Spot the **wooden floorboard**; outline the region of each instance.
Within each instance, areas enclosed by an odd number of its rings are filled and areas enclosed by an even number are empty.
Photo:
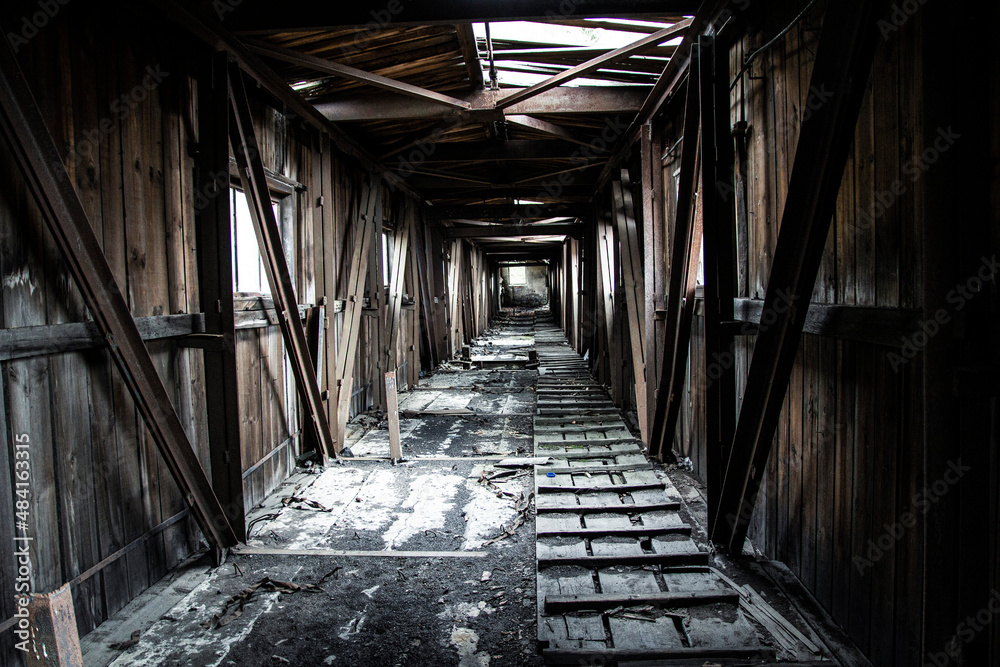
[[[733,663],[774,659],[774,649],[760,644],[753,629],[739,611],[739,594],[709,567],[709,556],[691,540],[692,527],[680,516],[681,498],[674,486],[645,457],[640,440],[632,434],[604,387],[595,382],[582,359],[571,349],[549,313],[540,310],[534,326],[538,368],[534,425],[534,456],[549,458],[546,464],[535,466],[538,638],[546,664],[627,664],[640,661],[667,661],[671,664]],[[695,606],[714,611],[713,604],[729,611],[708,622],[691,616],[687,610]]]

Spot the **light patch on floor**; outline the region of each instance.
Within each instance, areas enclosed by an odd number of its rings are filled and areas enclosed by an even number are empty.
[[[459,667],[488,667],[490,660],[490,656],[486,653],[481,652],[477,653],[479,638],[478,634],[472,629],[455,627],[451,632],[450,641],[457,651],[460,659]]]
[[[214,594],[221,588],[223,579],[232,578],[231,568],[218,568],[159,621],[142,634],[138,644],[123,653],[110,663],[110,667],[151,667],[163,665],[189,665],[201,667],[216,667],[222,663],[233,646],[245,640],[260,617],[271,610],[281,593],[258,590],[244,608],[243,614],[224,627],[216,629],[205,629],[200,625],[219,612],[226,597]],[[300,565],[283,577],[290,581],[301,569]]]
[[[389,458],[389,433],[387,428],[370,430],[358,439],[347,443],[351,451],[356,457],[376,457]],[[404,442],[412,436],[414,430],[418,424],[417,420],[400,420],[400,439]]]
[[[425,531],[444,527],[447,513],[455,508],[454,498],[463,479],[456,475],[426,473],[417,475],[410,481],[408,494],[402,505],[402,509],[412,509],[412,512],[399,514],[395,521],[382,536],[387,549],[398,548],[410,538]]]
[[[475,480],[466,480],[466,486],[470,494],[470,501],[464,506],[464,513],[466,520],[463,548],[467,550],[475,550],[481,548],[484,542],[500,535],[503,526],[510,523],[516,516],[513,499],[505,498],[498,498],[495,493]],[[503,545],[503,540],[496,545]]]

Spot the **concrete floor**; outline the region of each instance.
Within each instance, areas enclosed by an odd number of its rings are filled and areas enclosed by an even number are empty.
[[[191,559],[82,640],[87,666],[345,665],[455,665],[473,667],[542,664],[536,645],[534,510],[529,501],[533,484],[530,469],[492,482],[484,481],[504,457],[531,456],[536,370],[462,370],[449,364],[400,397],[400,412],[468,408],[474,415],[424,416],[400,421],[404,461],[393,466],[388,460],[388,431],[371,416],[355,420],[349,446],[354,456],[325,469],[299,469],[247,517],[251,525],[247,547],[233,554],[224,566],[212,569],[205,559]],[[739,582],[750,582],[774,608],[812,637],[807,623],[756,565],[716,559],[714,565]],[[531,338],[510,331],[473,347],[473,359],[522,360],[528,355],[520,350]],[[696,542],[706,544],[697,520],[705,512],[704,491],[699,482],[675,469],[670,475],[694,524]],[[256,589],[239,607],[226,602],[262,581],[276,582]],[[497,541],[520,518],[525,522]]]

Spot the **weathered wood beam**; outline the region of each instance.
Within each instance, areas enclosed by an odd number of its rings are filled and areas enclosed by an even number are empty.
[[[510,88],[497,91],[478,91],[460,97],[471,105],[470,114],[489,114],[494,118],[500,118],[503,114],[518,115],[547,114],[592,114],[635,113],[640,109],[647,93],[646,89],[637,87],[588,86],[584,87],[562,87],[549,90],[522,102],[505,108],[501,114],[496,113],[496,102],[513,93]],[[448,111],[439,104],[414,98],[409,98],[394,94],[379,93],[371,95],[333,99],[314,102],[314,106],[324,117],[333,122],[438,118],[446,114],[459,115],[459,111]]]
[[[824,19],[811,80],[812,89],[830,91],[831,97],[802,123],[764,301],[764,313],[774,313],[775,324],[760,331],[755,343],[743,400],[723,484],[718,515],[710,533],[714,542],[739,553],[744,543],[797,351],[843,174],[874,55],[878,35],[876,18],[885,5],[884,0],[850,0],[830,6]]]
[[[644,352],[644,315],[643,310],[645,306],[644,287],[642,275],[642,255],[639,245],[634,208],[630,186],[628,171],[623,169],[621,173],[621,180],[613,182],[612,189],[614,213],[617,225],[620,257],[625,288],[626,308],[631,344],[637,415],[643,442],[649,445],[649,416],[647,412],[646,379],[646,366]]]
[[[560,141],[513,140],[504,142],[449,142],[424,144],[421,149],[422,164],[445,162],[522,161],[585,160],[582,149]],[[400,166],[407,170],[414,168],[403,162]]]
[[[484,86],[484,78],[475,35],[471,23],[463,23],[455,26],[458,38],[471,88],[476,91],[482,90]]]
[[[533,20],[548,21],[554,17],[577,18],[657,18],[667,15],[691,15],[698,7],[698,3],[691,0],[576,0],[570,5],[560,0],[483,0],[473,3],[457,0],[438,0],[432,3],[385,2],[379,1],[319,5],[301,0],[285,1],[278,12],[272,3],[261,0],[244,0],[240,3],[218,3],[211,0],[201,0],[202,6],[232,27],[234,31],[264,33],[309,30],[322,30],[337,27],[355,26],[368,30],[390,29],[414,25],[453,25],[459,23],[491,21]]]
[[[723,467],[732,439],[737,407],[736,396],[735,339],[730,328],[723,327],[721,322],[733,320],[735,289],[735,211],[726,193],[733,192],[734,154],[731,132],[729,95],[729,48],[717,37],[701,36],[698,45],[697,71],[702,139],[702,190],[704,255],[704,301],[705,335],[704,358],[708,381],[705,393],[706,433],[706,469],[709,523],[715,519]],[[734,363],[720,363],[728,356]]]
[[[566,204],[480,205],[473,204],[454,206],[436,206],[427,208],[425,212],[428,218],[440,220],[463,219],[474,219],[500,221],[513,220],[530,220],[557,217],[582,217],[587,215],[589,209],[586,205]]]
[[[446,239],[463,238],[474,239],[497,238],[518,238],[548,236],[566,236],[579,237],[585,232],[585,226],[580,224],[530,224],[528,225],[493,225],[470,227],[454,227],[445,229],[444,234]]]
[[[357,68],[267,43],[247,40],[248,47],[257,54],[316,71],[333,75],[418,99],[435,103],[448,108],[467,110],[471,108],[471,104],[466,101],[377,74],[364,71]]]
[[[666,102],[678,92],[690,63],[692,49],[698,36],[704,32],[728,4],[730,0],[705,0],[697,10],[680,44],[664,68],[633,121],[612,150],[608,163],[598,180],[598,187],[601,188],[609,182],[622,159],[638,136],[641,126],[656,115]]]
[[[325,118],[299,93],[291,89],[287,82],[235,37],[213,19],[223,20],[225,15],[219,16],[214,8],[208,6],[207,13],[191,10],[180,3],[163,0],[151,0],[151,4],[169,21],[176,24],[213,50],[225,51],[239,62],[244,71],[260,83],[261,87],[287,107],[288,111],[296,115],[312,127],[328,135],[338,150],[360,162],[366,168],[399,181],[379,160],[339,128]],[[420,194],[402,182],[395,182],[396,187],[410,196],[422,201]],[[231,28],[231,23],[227,20],[227,27]]]
[[[379,189],[367,181],[362,191],[353,243],[349,277],[346,289],[346,299],[342,332],[337,352],[336,373],[336,395],[337,417],[335,428],[337,454],[345,447],[346,435],[346,424],[349,417],[354,371],[360,334],[360,329],[372,234],[375,216],[381,214],[381,198]]]
[[[901,348],[919,326],[921,312],[917,310],[858,306],[818,304],[810,303],[803,326],[803,333]],[[764,310],[764,299],[735,299],[734,304],[734,335],[756,335]],[[768,326],[769,322],[764,322],[763,326]]]
[[[235,61],[229,67],[230,140],[239,168],[242,187],[247,200],[266,274],[276,308],[280,314],[279,323],[289,355],[298,390],[306,410],[306,428],[311,429],[324,457],[336,457],[336,451],[319,388],[316,371],[310,357],[306,336],[299,316],[293,281],[290,275],[280,233],[271,203],[270,194],[243,80],[243,72]]]
[[[198,137],[199,149],[196,159],[196,192],[215,193],[204,206],[196,208],[195,219],[198,238],[198,274],[199,304],[218,304],[216,308],[206,308],[200,332],[221,337],[223,345],[204,348],[203,358],[205,369],[205,393],[212,481],[214,490],[225,508],[232,527],[241,541],[246,538],[236,356],[231,217],[229,190],[230,157],[229,150],[228,55],[217,51],[205,64],[198,82]]]
[[[394,240],[390,265],[389,303],[387,309],[387,323],[388,337],[386,353],[387,363],[383,371],[398,372],[397,346],[399,335],[404,283],[414,214],[413,205],[408,202],[405,206],[403,221],[394,234]]]
[[[581,145],[591,147],[593,140],[575,133],[559,125],[530,116],[517,114],[506,115],[506,121],[512,124],[553,136],[562,140]],[[604,152],[594,147],[594,152]]]
[[[497,108],[506,108],[530,98],[542,92],[556,87],[592,72],[612,64],[619,59],[625,58],[666,41],[685,31],[692,22],[689,18],[670,27],[656,32],[625,46],[613,50],[557,74],[514,94],[508,96],[497,102]]]
[[[700,118],[697,79],[692,77],[688,80],[685,108],[684,131],[678,183],[678,193],[671,242],[670,269],[664,329],[664,356],[659,379],[651,432],[650,455],[662,460],[672,447],[683,388],[683,379],[686,372],[687,333],[680,324],[686,319],[681,308],[693,309],[695,282],[697,271],[696,259],[694,273],[690,272],[691,257],[699,254],[692,246],[701,242],[701,229],[694,229],[698,220],[695,214],[696,200]]]
[[[188,438],[134,321],[56,146],[9,44],[5,40],[0,49],[0,128],[49,229],[67,264],[145,423],[151,436],[187,501],[192,507],[198,524],[217,553],[236,544],[237,538]]]

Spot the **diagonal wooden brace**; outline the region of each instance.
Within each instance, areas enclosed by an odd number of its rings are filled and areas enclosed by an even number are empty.
[[[270,200],[270,194],[258,143],[255,134],[241,70],[237,63],[231,63],[229,68],[230,110],[230,139],[256,234],[268,281],[279,317],[279,323],[289,355],[298,390],[308,415],[307,428],[311,429],[325,456],[335,458],[337,454],[322,399],[303,326],[299,317],[296,295],[281,242],[281,236]]]
[[[4,40],[0,48],[0,128],[24,174],[25,179],[93,317],[155,443],[211,545],[218,550],[236,545],[237,539],[187,436],[134,321],[54,142],[8,43]]]

